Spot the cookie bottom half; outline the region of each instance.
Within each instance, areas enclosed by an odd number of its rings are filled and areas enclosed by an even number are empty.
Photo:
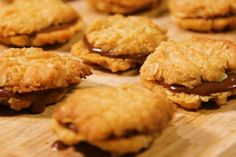
[[[225,105],[227,102],[228,97],[232,96],[236,94],[236,90],[225,92],[213,93],[207,96],[202,96],[194,94],[187,94],[182,92],[180,93],[173,92],[167,89],[162,86],[158,85],[155,83],[151,81],[141,80],[142,84],[146,87],[153,90],[153,91],[158,90],[163,90],[167,95],[168,99],[169,99],[173,102],[179,105],[185,109],[190,110],[197,110],[202,107],[202,103],[206,102],[213,101],[218,105]]]
[[[46,106],[47,105],[55,103],[61,100],[64,96],[67,90],[67,88],[61,88],[59,89],[55,89],[45,90],[35,92],[20,94],[12,94],[14,95],[9,94],[9,96],[6,95],[0,98],[0,102],[4,104],[5,105],[9,105],[12,109],[17,110],[25,109],[26,108],[30,108],[31,112],[34,113],[40,113],[44,111]]]
[[[141,151],[140,150],[148,148],[158,134],[157,132],[155,135],[149,134],[151,135],[147,134],[133,135],[133,136],[116,139],[110,139],[103,141],[90,141],[87,139],[82,135],[69,129],[64,127],[59,123],[55,120],[53,120],[53,124],[52,126],[54,131],[57,135],[59,139],[60,140],[64,143],[68,145],[72,145],[77,144],[81,142],[86,142],[102,149],[103,150],[108,151],[115,154],[119,154],[134,153]]]
[[[197,31],[202,32],[220,31],[227,29],[230,29],[236,27],[236,15],[232,15],[234,16],[221,17],[217,18],[211,18],[207,19],[201,18],[183,18],[173,17],[173,20],[182,28],[189,30]]]
[[[19,47],[28,46],[40,46],[53,44],[60,43],[64,43],[71,39],[74,36],[83,29],[83,24],[82,20],[78,20],[75,22],[73,22],[69,24],[66,24],[62,26],[49,28],[44,30],[43,31],[34,33],[35,34],[25,35],[7,36],[8,37],[0,36],[0,42],[1,42],[7,45],[11,45]]]
[[[87,49],[83,43],[83,41],[80,41],[72,47],[72,54],[80,58],[86,62],[91,64],[95,64],[107,69],[111,70],[113,72],[124,71],[129,69],[134,68],[138,65],[141,64],[139,61],[132,59],[110,58],[112,57],[103,56],[97,53],[92,53]]]

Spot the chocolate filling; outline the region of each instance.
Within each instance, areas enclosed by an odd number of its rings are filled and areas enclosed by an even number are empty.
[[[114,54],[110,51],[105,51],[100,48],[95,47],[89,43],[89,42],[86,36],[84,34],[83,38],[83,42],[85,46],[90,52],[99,54],[103,56],[114,58],[127,59],[141,59],[145,58],[150,54],[148,53],[149,54],[145,53],[135,54],[131,55],[133,54],[120,55]]]
[[[221,82],[208,82],[202,83],[202,84],[191,89],[186,87],[182,85],[178,85],[174,84],[173,85],[169,85],[163,82],[158,82],[158,84],[166,88],[171,91],[176,93],[180,93],[182,92],[188,94],[194,94],[202,96],[208,96],[214,93],[224,92],[231,91],[235,89],[236,89],[236,74],[228,74],[228,77],[224,80]]]
[[[24,102],[30,103],[30,109],[32,113],[40,113],[44,111],[47,104],[48,105],[54,103],[60,100],[64,95],[67,90],[67,88],[58,88],[56,89],[51,89],[33,92],[27,93],[12,93],[2,89],[0,89],[0,99],[3,104],[10,105],[8,101],[11,98],[13,98],[19,101],[23,101],[21,102],[24,103],[26,103]],[[17,104],[12,104],[13,106],[17,106]]]
[[[126,131],[122,137],[118,137],[116,136],[117,135],[111,134],[108,136],[107,137],[105,140],[113,140],[123,138],[129,138],[133,136],[135,136],[141,134],[136,130],[126,130]],[[72,123],[69,122],[69,123],[58,122],[60,125],[76,133],[78,133],[78,129],[76,125]]]
[[[2,89],[0,89],[0,100],[3,99],[8,98],[12,96],[12,93]]]
[[[78,133],[78,129],[76,125],[72,123],[68,122],[68,123],[59,122],[59,124],[68,129],[76,133],[77,131]]]
[[[68,148],[69,146],[62,142],[63,141],[58,140],[56,141],[51,145],[52,149],[56,151],[60,150],[64,150]]]

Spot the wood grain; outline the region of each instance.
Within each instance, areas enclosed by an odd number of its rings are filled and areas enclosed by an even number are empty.
[[[203,109],[198,112],[190,112],[179,109],[172,123],[154,143],[150,149],[139,154],[130,156],[147,157],[230,157],[236,157],[236,100],[231,100],[227,105],[223,106],[219,109],[211,110],[207,109]],[[44,113],[36,115],[29,114],[27,111],[17,112],[11,110],[3,106],[0,107],[0,157],[106,157],[111,155],[96,148],[86,144],[81,144],[75,147],[72,147],[64,151],[57,152],[52,150],[50,146],[56,139],[50,127],[52,112],[58,105],[54,105],[48,107]],[[232,41],[236,41],[236,31],[213,34],[200,34],[182,30],[175,25],[171,20],[170,16],[168,14],[163,16],[154,18],[157,23],[168,29],[168,34],[171,39],[178,39],[188,38],[194,35],[207,36],[215,38],[224,38]],[[130,76],[130,73],[118,74],[112,74],[99,70],[95,70],[93,75],[83,82],[80,86],[110,85],[114,86],[125,83],[137,83],[139,79],[138,75]],[[86,24],[90,23],[95,19],[106,15],[97,13],[90,8],[84,1],[70,2],[80,13],[84,19]],[[70,47],[70,44],[62,46],[64,51],[66,46],[66,48]],[[2,45],[0,45],[0,49],[7,48]],[[133,70],[131,73],[135,73]]]

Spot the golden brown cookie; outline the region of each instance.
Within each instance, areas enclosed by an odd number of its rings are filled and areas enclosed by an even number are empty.
[[[59,139],[69,145],[76,144],[84,141],[101,148],[101,149],[115,153],[121,154],[137,152],[150,146],[155,136],[161,132],[167,125],[173,116],[175,106],[166,97],[163,91],[156,92],[156,93],[138,85],[122,85],[118,87],[98,87],[78,89],[68,96],[68,98],[61,102],[61,105],[54,114],[54,119],[53,128]]]
[[[83,23],[76,11],[70,6],[66,4],[59,0],[40,0],[40,4],[38,0],[18,0],[9,5],[4,6],[0,10],[0,42],[8,45],[12,45],[21,47],[26,46],[41,46],[49,44],[62,43],[66,42],[82,29]]]
[[[141,68],[141,81],[146,87],[156,90],[154,89],[164,88],[169,98],[176,103],[187,109],[199,109],[202,102],[208,102],[209,100],[213,100],[219,105],[225,104],[227,101],[227,97],[235,94],[236,81],[236,76],[235,72],[236,66],[236,45],[230,41],[210,39],[206,38],[192,37],[194,38],[181,41],[170,41],[164,42],[158,47],[154,53],[149,56]]]
[[[43,110],[43,106],[56,102],[61,99],[64,95],[66,91],[70,86],[79,84],[82,80],[82,79],[91,74],[90,68],[82,63],[73,56],[63,55],[58,54],[51,52],[46,52],[41,49],[33,48],[24,48],[22,49],[9,49],[0,54],[0,100],[2,104],[9,105],[12,109],[19,110],[31,107],[34,111],[32,112],[37,112],[38,109]]]
[[[236,0],[214,0],[216,1],[208,0],[193,1],[191,0],[170,0],[169,4],[171,12],[173,16],[174,21],[180,26],[185,29],[189,29],[190,30],[206,32],[209,31],[221,31],[228,28],[234,28],[236,25]]]
[[[159,4],[160,0],[141,0],[143,1],[137,0],[87,0],[90,5],[97,10],[102,12],[109,13],[110,13],[129,14],[144,10],[152,8],[157,5]]]
[[[166,31],[161,28],[150,19],[146,17],[140,17],[132,16],[126,17],[119,15],[115,15],[109,17],[103,18],[96,21],[88,27],[83,39],[73,46],[72,53],[87,62],[99,65],[114,72],[127,70],[136,66],[143,63],[143,62],[150,53],[154,52],[155,48],[163,41],[167,39]]]
[[[6,0],[2,0],[1,2],[0,0],[0,9],[1,9],[7,5],[8,5],[12,2]]]

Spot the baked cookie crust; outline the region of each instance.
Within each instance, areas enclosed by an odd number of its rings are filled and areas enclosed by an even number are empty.
[[[167,31],[162,28],[152,20],[150,18],[144,17],[131,16],[125,17],[121,15],[115,15],[107,18],[102,18],[96,21],[87,28],[86,35],[89,43],[96,47],[100,48],[105,51],[110,51],[114,55],[131,54],[133,55],[141,53],[151,54],[155,49],[162,41],[167,40],[167,36],[166,35]]]
[[[22,93],[48,89],[54,88],[65,87],[71,84],[77,84],[81,82],[83,78],[90,74],[90,68],[82,63],[77,59],[71,56],[63,55],[58,54],[53,52],[46,52],[39,48],[28,48],[16,49],[12,48],[7,50],[0,54],[0,71],[1,75],[0,80],[0,85],[3,89],[8,91]]]
[[[75,91],[65,101],[61,102],[61,106],[56,111],[54,115],[54,130],[62,141],[70,145],[85,141],[101,148],[105,150],[120,154],[135,152],[139,151],[141,148],[145,148],[150,145],[154,138],[154,134],[159,133],[167,126],[168,122],[172,119],[174,111],[174,105],[166,98],[164,93],[160,91],[155,93],[138,85],[123,85],[119,87],[102,87],[79,89]],[[71,129],[65,126],[65,124],[73,124],[75,129]]]

